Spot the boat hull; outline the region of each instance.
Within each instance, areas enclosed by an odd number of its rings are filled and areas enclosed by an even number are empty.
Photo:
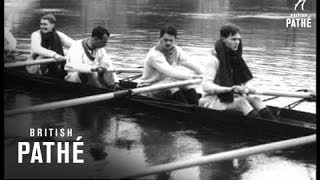
[[[127,107],[128,106],[134,111],[151,113],[161,117],[161,121],[175,121],[190,125],[190,127],[203,127],[216,129],[230,133],[244,133],[249,135],[272,136],[296,137],[316,133],[316,116],[315,114],[286,109],[282,109],[275,107],[269,107],[273,112],[275,114],[279,114],[279,120],[270,120],[259,118],[255,118],[244,116],[237,112],[231,111],[219,111],[196,106],[183,104],[171,101],[136,95],[116,100],[111,103],[117,102],[117,106]],[[68,82],[62,80],[34,75],[31,75],[25,72],[10,70],[5,70],[4,75],[5,87],[9,86],[36,87],[57,90],[72,94],[72,99],[76,96],[85,96],[110,92],[110,90]],[[126,87],[121,88],[127,88],[128,84],[126,84]]]
[[[158,114],[160,116],[167,116],[165,119],[169,121],[175,120],[176,121],[182,121],[189,124],[192,127],[204,127],[216,129],[230,133],[239,133],[264,137],[267,136],[272,136],[276,137],[280,136],[287,137],[296,137],[316,133],[316,117],[314,114],[297,111],[294,110],[282,109],[270,106],[269,107],[273,112],[275,114],[279,113],[278,120],[271,120],[259,118],[255,118],[244,116],[240,113],[233,111],[220,111],[189,105],[185,105],[176,103],[174,104],[164,100],[156,100],[153,98],[138,96],[133,96],[127,99],[131,102],[131,106],[139,111],[150,112]],[[298,115],[293,118],[292,115]]]

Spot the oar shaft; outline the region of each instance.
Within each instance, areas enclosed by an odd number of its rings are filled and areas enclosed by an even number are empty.
[[[288,97],[305,98],[309,98],[313,95],[312,93],[304,92],[295,92],[279,91],[273,91],[269,90],[271,91],[265,90],[256,90],[256,92],[252,94],[263,95],[272,96],[276,96]]]
[[[29,38],[16,38],[16,40],[21,41],[31,41],[31,39]]]
[[[121,97],[131,93],[135,94],[138,93],[148,92],[166,89],[169,88],[184,86],[199,83],[203,80],[199,79],[191,79],[193,80],[188,80],[163,84],[161,84],[145,87],[132,89],[131,91],[129,90],[122,90],[120,91],[103,94],[90,96],[68,100],[61,101],[57,102],[55,102],[39,105],[23,108],[13,110],[9,110],[4,112],[5,116],[9,116],[14,115],[28,113],[54,109],[67,107],[79,105],[89,103],[101,101],[111,99],[117,97]]]
[[[57,61],[53,58],[48,58],[48,59],[30,60],[16,62],[12,62],[6,63],[4,65],[5,68],[9,68],[20,67],[34,65],[41,64],[45,64],[55,62],[62,62],[66,60]],[[142,73],[142,69],[140,68],[114,68],[116,69],[111,69],[106,71],[113,72],[119,72],[136,73]]]
[[[53,110],[53,109],[69,107],[84,104],[100,101],[111,99],[117,96],[121,96],[122,95],[127,94],[130,92],[127,90],[122,90],[117,92],[102,94],[73,99],[49,103],[23,108],[12,110],[5,111],[5,115],[8,116],[20,114],[36,112],[48,110]]]
[[[30,54],[30,50],[20,49],[16,49],[12,52],[17,53],[26,54]]]
[[[20,67],[34,65],[41,64],[45,64],[54,62],[58,62],[53,58],[48,58],[46,59],[34,60],[30,60],[15,62],[5,63],[4,66],[5,68],[9,68]],[[66,60],[62,60],[61,62],[62,62]]]
[[[201,83],[202,80],[200,79],[193,79],[189,80],[181,81],[168,83],[153,85],[154,86],[149,86],[133,89],[132,90],[132,94],[137,94],[151,91],[155,91],[159,90],[166,89],[174,87],[178,87],[190,85],[194,84]]]
[[[247,156],[265,152],[270,151],[293,147],[307,144],[316,142],[316,134],[308,136],[287,140],[266,144],[256,146],[252,147],[235,150],[220,153],[201,157],[197,159],[194,159],[177,162],[170,163],[157,166],[150,167],[143,171],[132,174],[114,179],[131,179],[146,176],[163,172],[181,169],[204,164],[226,160]]]
[[[108,70],[107,68],[107,71],[112,72],[120,72],[135,73],[142,73],[142,69],[140,68],[114,68],[116,69],[112,69]]]

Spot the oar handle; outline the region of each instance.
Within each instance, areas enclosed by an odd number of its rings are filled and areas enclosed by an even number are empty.
[[[20,67],[34,65],[42,64],[46,64],[54,62],[63,62],[67,60],[65,58],[61,60],[57,60],[53,58],[47,58],[47,59],[31,60],[22,61],[16,62],[5,63],[4,66],[5,68],[9,68]]]
[[[315,93],[307,92],[296,92],[280,91],[263,90],[254,90],[256,91],[251,94],[261,95],[272,96],[293,97],[300,98],[311,98],[316,97],[316,95]]]

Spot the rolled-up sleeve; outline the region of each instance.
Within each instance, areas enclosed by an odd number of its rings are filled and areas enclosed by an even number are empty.
[[[106,52],[105,49],[101,49],[101,66],[104,66],[108,68],[109,69],[115,69],[112,62],[110,58]],[[119,81],[119,77],[117,76],[115,72],[113,74],[112,72],[115,82],[118,82]]]
[[[159,72],[170,78],[182,80],[190,79],[192,78],[192,74],[186,73],[176,68],[175,68],[168,63],[163,55],[156,54],[151,56],[150,57],[150,62],[151,66],[157,70]]]
[[[99,54],[100,52],[100,62],[101,66],[106,66],[108,68],[114,69],[112,62],[110,58],[107,54],[105,50],[106,49],[100,49],[99,52],[100,50]]]
[[[76,41],[74,40],[65,34],[59,31],[57,31],[57,32],[59,36],[63,46],[68,48],[72,47],[70,46]]]

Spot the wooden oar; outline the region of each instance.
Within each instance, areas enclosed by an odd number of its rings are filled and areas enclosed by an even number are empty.
[[[16,62],[5,63],[4,66],[5,68],[9,68],[20,67],[34,65],[41,64],[45,64],[55,62],[61,62],[65,61],[65,59],[60,61],[58,61],[53,58],[47,58],[47,59],[31,60],[22,61]]]
[[[141,68],[116,68],[112,69],[107,69],[108,72],[119,72],[134,73],[142,73],[143,69]]]
[[[311,98],[316,97],[316,95],[315,93],[307,92],[297,92],[281,91],[264,90],[257,90],[254,92],[250,94],[254,94],[259,95],[276,96],[288,97],[305,98]]]
[[[11,52],[15,53],[26,54],[30,54],[30,50],[20,49],[16,49]]]
[[[301,102],[305,101],[309,101],[313,102],[316,101],[316,95],[314,94],[312,94],[312,97],[304,98],[302,98]],[[274,97],[270,97],[262,100],[264,102],[272,100],[281,97],[279,96],[272,96]],[[311,92],[310,90],[306,89],[301,89],[299,90],[295,91],[297,92]]]
[[[316,134],[308,136],[287,140],[276,142],[261,145],[235,150],[229,151],[215,154],[201,157],[196,159],[192,159],[183,161],[170,163],[156,166],[150,167],[140,172],[119,177],[113,179],[132,179],[146,176],[163,172],[176,170],[209,163],[215,162],[232,159],[242,157],[249,156],[255,154],[287,148],[294,147],[307,144],[314,143],[316,142]]]
[[[68,100],[66,100],[55,102],[39,105],[23,108],[5,111],[3,112],[7,116],[21,114],[35,112],[55,109],[73,106],[90,103],[106,100],[111,99],[118,97],[122,97],[131,94],[136,94],[161,90],[171,88],[185,86],[199,83],[203,80],[199,79],[190,79],[192,80],[187,80],[176,82],[174,82],[149,86],[138,88],[118,91],[109,93],[90,96]]]
[[[29,38],[16,38],[17,41],[31,41],[31,39]]]
[[[64,62],[65,60],[58,61],[53,58],[46,58],[48,59],[32,60],[28,60],[24,61],[14,62],[5,63],[4,66],[5,68],[9,68],[20,67],[34,65],[41,64],[45,64],[55,62]],[[115,68],[113,69],[109,69],[106,71],[113,72],[120,72],[137,73],[142,73],[142,69],[140,68]]]

